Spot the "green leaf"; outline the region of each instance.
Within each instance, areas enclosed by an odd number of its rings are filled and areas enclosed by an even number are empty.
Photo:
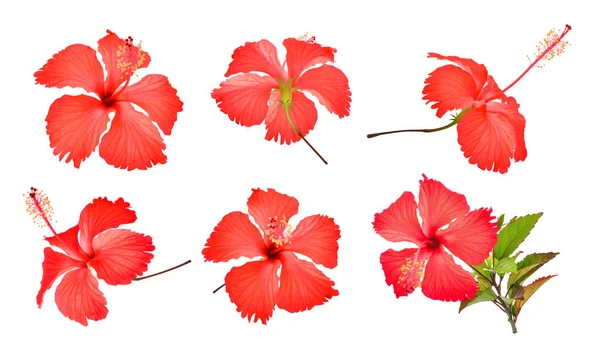
[[[517,263],[518,272],[513,272],[509,277],[507,285],[508,289],[509,289],[515,285],[522,285],[524,281],[530,277],[534,273],[546,263],[552,259],[560,253],[550,252],[548,253],[535,253],[527,255],[524,259]]]
[[[506,257],[502,259],[496,264],[495,269],[496,273],[500,274],[502,275],[511,272],[509,273],[514,273],[518,271],[517,267],[517,263],[515,261],[515,257]]]
[[[515,318],[515,322],[518,316],[521,311],[523,306],[540,287],[546,282],[557,275],[550,275],[538,279],[523,288],[523,300],[516,300],[514,303],[513,311]]]
[[[501,230],[498,234],[498,240],[496,245],[494,248],[494,256],[500,260],[512,254],[525,239],[529,234],[543,213],[540,213],[532,215],[528,215],[514,219]]]
[[[505,214],[503,214],[501,215],[497,218],[498,223],[497,221],[497,226],[499,229],[502,228],[504,222]]]
[[[487,288],[482,291],[478,291],[477,290],[476,297],[472,299],[466,299],[462,301],[459,307],[459,313],[467,307],[474,304],[487,301],[491,301],[495,300],[498,296],[490,289],[492,288]]]
[[[475,272],[471,274],[479,278],[483,278],[482,277],[491,280],[491,275],[489,270],[491,270],[491,257],[488,257],[482,264],[475,266],[470,266],[477,272]]]

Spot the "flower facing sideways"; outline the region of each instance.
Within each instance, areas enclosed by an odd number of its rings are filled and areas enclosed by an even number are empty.
[[[482,208],[471,211],[464,196],[448,189],[442,183],[425,177],[420,183],[419,202],[417,206],[414,195],[410,192],[404,192],[399,199],[382,212],[375,214],[373,225],[376,232],[384,238],[392,242],[409,242],[415,244],[417,248],[408,248],[398,251],[390,249],[382,253],[380,259],[387,284],[392,286],[397,297],[406,296],[420,286],[424,295],[434,300],[457,301],[475,297],[478,286],[473,277],[455,262],[452,255],[448,251],[466,263],[472,265],[478,265],[488,257],[497,240],[497,224],[491,221],[496,217],[491,216],[491,209]],[[421,218],[420,224],[417,215],[417,209]]]
[[[313,129],[317,120],[317,111],[313,102],[304,93],[311,94],[332,113],[342,118],[349,115],[351,96],[347,78],[342,71],[327,63],[334,62],[335,48],[325,47],[315,42],[313,38],[306,40],[289,38],[284,40],[283,44],[287,51],[283,66],[279,61],[276,47],[266,39],[255,42],[248,42],[234,51],[228,71],[224,75],[230,77],[211,93],[222,112],[228,115],[231,120],[243,126],[254,126],[265,122],[267,131],[265,139],[288,144],[299,141]]]
[[[165,135],[170,135],[177,117],[177,113],[182,111],[183,104],[165,76],[156,74],[147,75],[135,84],[129,85],[132,75],[139,69],[146,68],[150,62],[150,55],[141,49],[141,43],[135,46],[131,37],[122,40],[114,32],[108,31],[107,35],[98,41],[98,51],[102,57],[106,73],[97,58],[97,52],[89,46],[78,44],[71,45],[56,54],[39,70],[35,73],[36,83],[51,87],[63,88],[68,86],[83,89],[92,95],[65,95],[52,102],[46,118],[46,130],[50,140],[50,145],[61,160],[66,156],[67,163],[72,161],[76,169],[99,146],[99,154],[110,165],[128,170],[139,169],[143,170],[158,164],[166,164],[166,157],[163,152],[166,147],[155,123]],[[146,112],[137,111],[133,105],[138,106]],[[111,122],[109,114],[115,114]]]
[[[248,262],[241,266],[232,268],[225,278],[225,290],[243,317],[266,324],[276,306],[289,312],[299,312],[312,309],[314,306],[323,304],[333,297],[339,295],[338,291],[333,289],[334,283],[317,268],[314,263],[333,269],[337,264],[338,240],[340,236],[339,227],[328,216],[314,215],[302,219],[294,230],[289,223],[290,219],[298,213],[299,202],[293,197],[279,193],[272,189],[266,190],[254,189],[247,203],[249,215],[241,212],[232,212],[223,217],[210,236],[202,253],[206,261],[223,262],[242,257],[261,259]],[[301,254],[311,259],[312,263],[298,258],[295,253]],[[250,219],[251,215],[255,224]]]
[[[46,196],[33,188],[28,197],[28,210],[39,220],[44,220],[55,236],[44,238],[52,246],[44,248],[43,274],[40,289],[37,296],[38,308],[42,306],[44,294],[60,276],[64,275],[55,292],[55,301],[60,312],[68,318],[86,326],[89,320],[99,321],[105,318],[108,312],[106,299],[99,289],[98,278],[110,285],[122,285],[129,284],[138,276],[145,272],[153,256],[151,252],[155,249],[151,237],[126,229],[117,228],[121,225],[132,223],[138,218],[127,202],[120,198],[113,202],[103,198],[97,198],[83,209],[77,225],[61,233],[56,233],[49,220]],[[95,269],[95,276],[90,270]]]

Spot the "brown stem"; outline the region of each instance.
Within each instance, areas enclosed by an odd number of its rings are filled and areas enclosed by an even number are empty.
[[[173,267],[154,274],[133,279],[133,281],[138,281],[146,279],[163,274],[179,268],[192,262],[190,261],[192,260],[188,260],[183,263]]]

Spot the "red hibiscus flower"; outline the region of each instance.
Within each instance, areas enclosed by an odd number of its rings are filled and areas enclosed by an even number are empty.
[[[98,278],[110,285],[122,285],[129,284],[138,276],[145,272],[153,256],[150,252],[154,250],[151,237],[126,229],[117,229],[120,225],[132,223],[136,220],[136,215],[127,202],[120,198],[113,203],[105,198],[97,198],[83,209],[77,225],[61,233],[55,233],[49,221],[48,213],[42,207],[48,199],[33,188],[28,201],[30,212],[41,217],[53,232],[54,236],[45,238],[53,248],[57,248],[60,252],[48,247],[44,248],[43,274],[40,289],[37,296],[37,305],[41,308],[45,292],[52,287],[55,280],[64,274],[62,280],[56,288],[55,301],[61,313],[68,318],[87,326],[88,319],[96,321],[104,319],[108,312],[106,299],[99,289]],[[94,268],[96,276],[89,269]]]
[[[315,215],[302,219],[294,230],[288,221],[297,214],[299,203],[294,197],[279,193],[272,189],[266,190],[254,189],[247,203],[249,212],[256,224],[252,223],[248,215],[241,212],[232,212],[223,217],[210,236],[202,252],[206,261],[223,262],[242,257],[251,258],[260,257],[260,260],[250,261],[241,266],[232,268],[225,278],[225,288],[240,314],[250,321],[254,315],[254,323],[260,319],[264,325],[272,315],[275,306],[290,312],[299,312],[312,309],[314,306],[323,304],[333,297],[339,295],[338,291],[333,289],[334,283],[315,267],[313,262],[333,269],[337,264],[338,240],[340,236],[339,228],[331,217]],[[298,258],[295,253],[302,254],[313,261],[309,262]]]
[[[112,32],[107,30],[108,34],[98,41],[99,49],[107,74],[98,60],[96,51],[86,45],[78,44],[71,45],[56,54],[39,70],[35,73],[36,83],[51,87],[63,88],[67,86],[81,88],[95,96],[83,95],[65,95],[54,101],[50,108],[46,119],[50,145],[61,161],[66,156],[65,163],[72,161],[76,169],[99,146],[99,154],[110,165],[128,170],[139,169],[143,170],[154,165],[167,163],[163,151],[166,147],[161,136],[154,123],[158,126],[165,135],[170,135],[178,114],[182,109],[183,104],[165,76],[154,74],[145,76],[137,83],[129,85],[132,75],[139,69],[147,67],[150,61],[149,54],[141,49],[141,45],[135,46],[131,37],[122,39]],[[110,119],[109,114],[114,114],[108,132],[103,136],[107,129]],[[133,105],[139,106],[144,112],[135,109]]]
[[[423,99],[428,103],[433,102],[432,108],[437,110],[436,116],[441,118],[448,111],[457,109],[464,110],[470,107],[458,122],[458,141],[465,156],[471,164],[476,164],[481,170],[491,170],[502,173],[507,172],[513,158],[515,162],[524,160],[527,155],[524,137],[525,119],[518,111],[519,105],[513,97],[507,97],[488,73],[484,65],[475,62],[471,60],[452,56],[443,56],[433,53],[429,53],[428,57],[449,60],[457,65],[445,65],[433,71],[425,81],[424,95]]]
[[[443,66],[433,71],[425,81],[423,92],[427,104],[433,103],[432,108],[437,110],[436,115],[440,118],[449,111],[461,110],[448,125],[432,129],[407,129],[368,134],[368,139],[383,135],[404,132],[419,132],[430,133],[444,130],[458,124],[458,141],[464,154],[471,164],[476,164],[480,169],[506,173],[511,164],[511,160],[517,162],[525,160],[527,153],[524,136],[525,126],[525,118],[518,112],[519,105],[515,99],[504,94],[527,74],[526,73],[543,60],[549,60],[563,53],[568,42],[562,39],[571,30],[571,26],[566,25],[565,30],[560,34],[554,29],[549,32],[546,37],[538,46],[537,57],[519,77],[504,89],[500,89],[492,76],[488,74],[486,67],[472,60],[453,56],[444,56],[430,52],[427,57],[451,61],[453,64]]]
[[[497,240],[497,224],[492,222],[491,209],[480,208],[471,212],[464,196],[448,189],[438,181],[429,179],[423,174],[424,180],[420,182],[419,202],[418,207],[412,192],[404,192],[400,198],[381,213],[376,213],[373,225],[376,232],[384,238],[393,242],[408,242],[416,244],[417,248],[409,248],[398,251],[390,249],[381,254],[380,260],[385,276],[387,285],[392,285],[397,298],[411,294],[420,284],[424,295],[432,299],[447,301],[460,301],[466,298],[474,298],[478,287],[473,277],[453,261],[453,256],[445,251],[446,249],[467,264],[478,265],[488,257]],[[416,214],[417,209],[421,218],[421,225]]]
[[[347,78],[342,71],[326,63],[334,61],[335,49],[315,43],[313,39],[306,41],[288,37],[283,43],[287,51],[283,66],[279,61],[276,47],[269,41],[248,42],[234,51],[231,62],[225,76],[231,76],[212,92],[211,96],[215,99],[222,112],[228,115],[231,120],[243,126],[253,126],[266,122],[267,133],[265,139],[288,144],[299,141],[313,129],[317,120],[317,111],[313,102],[304,93],[311,94],[332,113],[337,115],[341,118],[349,115],[351,96]]]

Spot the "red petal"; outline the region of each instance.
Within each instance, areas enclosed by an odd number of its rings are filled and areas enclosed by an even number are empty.
[[[119,227],[120,225],[133,223],[137,218],[135,212],[130,209],[130,204],[126,202],[121,198],[117,199],[114,203],[105,198],[96,198],[89,204],[85,206],[80,215],[79,224],[80,230],[80,241],[82,249],[88,254],[93,255],[92,241],[95,236],[107,230]]]
[[[471,275],[454,262],[453,257],[440,248],[437,248],[432,254],[427,264],[421,287],[424,295],[434,300],[451,301],[461,301],[467,298],[474,298],[478,289],[477,283]]]
[[[334,61],[334,54],[336,50],[330,47],[324,47],[317,43],[298,40],[294,38],[289,38],[282,41],[287,50],[286,59],[290,79],[291,78],[298,78],[302,72],[310,67]]]
[[[252,193],[248,200],[247,204],[250,216],[252,216],[254,220],[261,230],[265,230],[270,218],[275,217],[288,220],[297,214],[299,203],[295,198],[278,192],[270,188],[265,191],[258,189],[252,189]]]
[[[470,75],[462,69],[452,65],[446,65],[433,71],[425,81],[425,86],[422,92],[424,95],[422,100],[426,100],[426,104],[433,102],[432,109],[437,109],[436,116],[441,117],[449,111],[457,109],[462,109],[471,106],[478,94],[475,83]]]
[[[301,137],[294,131],[287,118],[280,102],[280,93],[274,91],[269,100],[269,109],[267,113],[266,121],[267,133],[265,139],[278,141],[282,144],[300,141]],[[289,110],[289,113],[292,121],[300,133],[305,137],[314,127],[317,120],[317,111],[313,102],[299,91],[292,92],[292,105]]]
[[[469,212],[469,208],[464,195],[452,191],[446,188],[443,184],[438,181],[429,179],[423,174],[424,180],[420,182],[419,203],[418,208],[423,224],[423,232],[428,236],[433,236],[438,229],[448,224],[454,219],[463,216]]]
[[[117,102],[114,106],[116,109],[116,113],[111,123],[111,127],[107,134],[102,138],[99,149],[100,155],[109,164],[119,168],[130,170],[138,169],[143,170],[158,164],[165,164],[167,159],[163,152],[166,147],[159,132],[150,119],[146,115],[135,110],[129,103],[123,102]]]
[[[79,233],[79,226],[75,226],[64,232],[56,235],[52,237],[45,238],[45,240],[49,242],[49,244],[53,246],[61,249],[66,252],[69,257],[75,260],[86,262],[89,260],[89,256],[84,252],[79,243],[78,235]]]
[[[465,157],[469,158],[469,162],[476,165],[483,170],[491,170],[502,173],[506,173],[511,163],[511,158],[520,161],[524,160],[527,154],[524,139],[525,119],[518,111],[518,106],[513,98],[510,104],[491,102],[478,108],[469,110],[462,118],[458,125],[458,140]]]
[[[220,84],[220,88],[214,89],[211,96],[217,103],[222,112],[228,115],[231,120],[243,126],[251,126],[261,124],[265,119],[268,108],[267,103],[273,89],[279,87],[277,82],[272,78],[251,73],[236,76],[225,81]]]
[[[452,253],[466,263],[472,265],[479,265],[487,258],[497,242],[497,223],[494,221],[495,217],[491,216],[491,209],[485,209],[481,208],[471,212],[464,216],[459,217],[449,225],[448,229],[439,231],[436,235],[441,243]]]
[[[153,74],[144,77],[141,81],[126,88],[118,97],[119,101],[129,101],[139,106],[148,113],[149,118],[157,124],[164,134],[170,135],[173,127],[177,118],[177,113],[182,111],[183,107],[183,103],[177,95],[177,91],[170,84],[166,76]]]
[[[286,310],[293,313],[312,309],[315,306],[320,305],[325,303],[333,297],[339,295],[338,291],[333,289],[334,283],[311,263],[297,258],[292,252],[282,252],[277,256],[282,263],[282,267],[280,279],[280,288],[277,297],[277,306],[282,309]]]
[[[310,93],[316,97],[320,103],[326,107],[331,112],[337,115],[341,118],[349,115],[350,104],[351,100],[351,94],[347,78],[341,70],[330,65],[323,65],[323,66],[309,70],[302,74],[294,84],[294,86]]]
[[[397,298],[411,294],[421,283],[425,262],[431,254],[429,249],[421,249],[417,257],[418,248],[408,248],[400,251],[389,249],[381,254],[380,260],[387,284],[393,286],[394,292]]]
[[[116,90],[118,86],[131,76],[134,73],[130,70],[128,74],[120,69],[118,66],[118,57],[117,52],[121,50],[125,45],[125,41],[109,30],[107,30],[107,35],[98,41],[99,50],[108,73],[106,78],[105,89],[106,94],[110,95]],[[147,52],[141,51],[141,53],[145,59],[138,69],[147,67],[151,59]],[[133,46],[131,47],[137,50],[137,47]]]
[[[97,321],[106,318],[108,311],[106,307],[107,302],[101,291],[98,288],[98,281],[91,273],[87,267],[71,271],[66,274],[56,289],[55,298],[56,304],[63,315],[70,319],[80,323],[85,326],[88,324],[87,319]]]
[[[272,315],[274,309],[278,288],[279,277],[277,275],[277,271],[282,263],[278,260],[274,259],[268,259],[263,261],[255,261],[249,262],[239,267],[233,267],[225,278],[226,289],[232,302],[236,304],[238,312],[241,312],[242,318],[248,318],[249,322],[254,318],[254,323],[260,319],[264,325]]]
[[[472,78],[475,84],[476,92],[480,92],[484,86],[488,78],[488,73],[486,67],[482,64],[477,63],[471,59],[467,59],[454,56],[444,56],[434,53],[428,53],[428,58],[433,58],[441,60],[447,60],[452,62],[459,66],[467,72]]]
[[[89,265],[95,269],[98,277],[110,285],[122,285],[131,283],[133,279],[147,271],[148,265],[153,257],[150,252],[155,250],[151,237],[125,229],[116,229],[103,232],[93,239],[92,246],[94,253],[94,257],[89,261]]]
[[[59,156],[60,161],[67,155],[65,162],[68,163],[72,161],[75,167],[79,168],[81,162],[88,158],[98,145],[101,135],[106,131],[109,120],[108,115],[109,111],[102,102],[92,97],[85,95],[74,96],[66,95],[54,101],[49,110],[46,120],[47,124],[46,129],[50,139],[50,146],[54,149],[53,153]]]
[[[338,239],[341,237],[339,227],[332,218],[320,215],[315,215],[304,218],[300,221],[291,236],[289,244],[284,244],[279,250],[285,250],[305,255],[311,259],[314,263],[320,264],[328,268],[333,268],[337,266]]]
[[[420,245],[426,238],[422,230],[416,215],[417,207],[414,196],[411,192],[404,192],[398,200],[393,203],[386,209],[380,213],[376,213],[374,219],[373,226],[376,232],[387,240],[394,242],[401,242],[405,241]]]
[[[232,56],[232,61],[229,66],[228,70],[225,74],[226,77],[238,73],[261,72],[268,74],[276,79],[280,76],[284,76],[282,67],[277,55],[277,49],[272,43],[267,40],[261,40],[257,42],[246,42],[244,46],[237,47]]]
[[[66,272],[76,268],[86,268],[85,262],[75,260],[64,254],[56,252],[49,247],[44,249],[44,260],[42,264],[43,271],[43,275],[40,289],[36,297],[37,305],[41,308],[45,292],[52,287],[53,282],[59,277]]]
[[[100,97],[104,97],[104,73],[101,65],[96,56],[96,51],[88,46],[80,44],[74,44],[57,53],[40,69],[35,73],[36,83],[51,87],[63,88],[69,86],[75,88],[80,87],[90,93],[95,93]]]
[[[231,212],[223,217],[210,236],[202,252],[206,261],[223,262],[242,257],[253,258],[259,256],[267,257],[267,252],[265,242],[260,232],[249,219],[249,216],[241,212]]]

